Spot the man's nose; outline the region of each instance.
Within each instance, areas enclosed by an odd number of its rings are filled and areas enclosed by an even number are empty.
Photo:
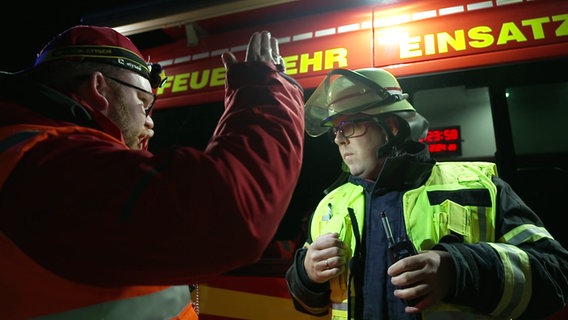
[[[152,119],[150,115],[148,115],[147,117],[146,115],[145,122],[144,126],[150,129],[153,129],[154,125],[153,119]]]
[[[348,143],[349,140],[344,135],[341,131],[338,131],[335,135],[334,142],[338,145],[344,144]]]

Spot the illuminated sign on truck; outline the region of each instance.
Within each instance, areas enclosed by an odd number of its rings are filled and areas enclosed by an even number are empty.
[[[314,88],[328,71],[335,68],[385,67],[398,76],[467,68],[493,64],[559,56],[568,54],[568,2],[538,1],[496,5],[489,1],[492,10],[471,4],[459,4],[456,0],[454,5],[439,1],[426,1],[414,4],[408,8],[401,6],[366,6],[321,17],[312,17],[297,21],[287,21],[264,27],[278,36],[287,74],[292,76],[305,88]],[[209,52],[190,53],[185,43],[181,41],[173,48],[162,49],[156,48],[148,55],[158,56],[165,69],[168,79],[164,87],[158,89],[158,108],[215,101],[221,101],[225,74],[220,57],[221,51],[230,49],[238,55],[243,55],[246,45],[236,45],[226,49],[217,48]],[[238,30],[233,34],[227,35],[227,39],[247,41],[251,32]],[[223,35],[210,40],[216,44],[224,42]]]

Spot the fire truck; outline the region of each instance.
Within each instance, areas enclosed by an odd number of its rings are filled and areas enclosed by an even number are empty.
[[[541,217],[551,234],[568,246],[568,239],[561,223],[560,200],[567,194],[568,168],[568,130],[563,130],[568,111],[568,1],[550,0],[479,0],[363,1],[304,0],[297,1],[267,1],[264,5],[185,22],[161,22],[160,32],[172,41],[156,46],[139,45],[152,61],[163,64],[167,77],[165,85],[159,89],[154,118],[157,133],[150,146],[153,151],[172,144],[190,145],[200,149],[205,146],[223,110],[224,69],[220,56],[223,51],[233,51],[242,61],[251,33],[267,29],[278,39],[288,75],[296,79],[304,88],[306,99],[332,68],[384,67],[396,75],[412,103],[430,122],[430,130],[426,139],[432,154],[439,161],[485,160],[496,162],[499,173]],[[295,249],[304,244],[307,219],[324,192],[340,173],[341,160],[333,144],[325,136],[318,138],[306,137],[304,165],[292,202],[273,242],[259,262],[228,273],[199,285],[200,318],[207,320],[232,319],[318,319],[295,311],[284,280],[284,273],[289,266]],[[120,30],[136,42],[138,34],[127,26]],[[562,313],[550,319],[562,319]]]

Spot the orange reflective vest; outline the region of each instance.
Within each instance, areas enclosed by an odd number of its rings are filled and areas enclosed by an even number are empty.
[[[47,319],[51,320],[70,319],[98,319],[113,320],[134,319],[141,320],[145,319],[186,320],[199,319],[193,307],[188,286],[148,286],[100,287],[73,282],[57,275],[35,262],[3,233],[0,230],[0,319],[18,320],[23,319]],[[15,125],[0,128],[0,189],[23,155],[36,144],[52,137],[76,133],[90,133],[116,142],[123,143],[113,137],[101,131],[78,126],[58,127],[35,125]]]

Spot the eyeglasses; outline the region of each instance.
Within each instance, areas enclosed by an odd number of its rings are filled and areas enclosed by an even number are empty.
[[[341,133],[344,138],[353,138],[357,137],[362,136],[366,133],[369,122],[373,122],[374,120],[370,118],[363,118],[359,119],[355,119],[347,121],[343,121],[337,126],[333,127],[328,131],[331,139],[335,139],[338,133]]]
[[[144,110],[146,114],[146,116],[149,116],[156,100],[157,99],[157,95],[153,93],[136,86],[133,85],[119,79],[106,75],[104,76],[120,84],[137,90],[147,95],[147,98],[143,100],[146,102],[150,101],[149,102],[144,108]]]

